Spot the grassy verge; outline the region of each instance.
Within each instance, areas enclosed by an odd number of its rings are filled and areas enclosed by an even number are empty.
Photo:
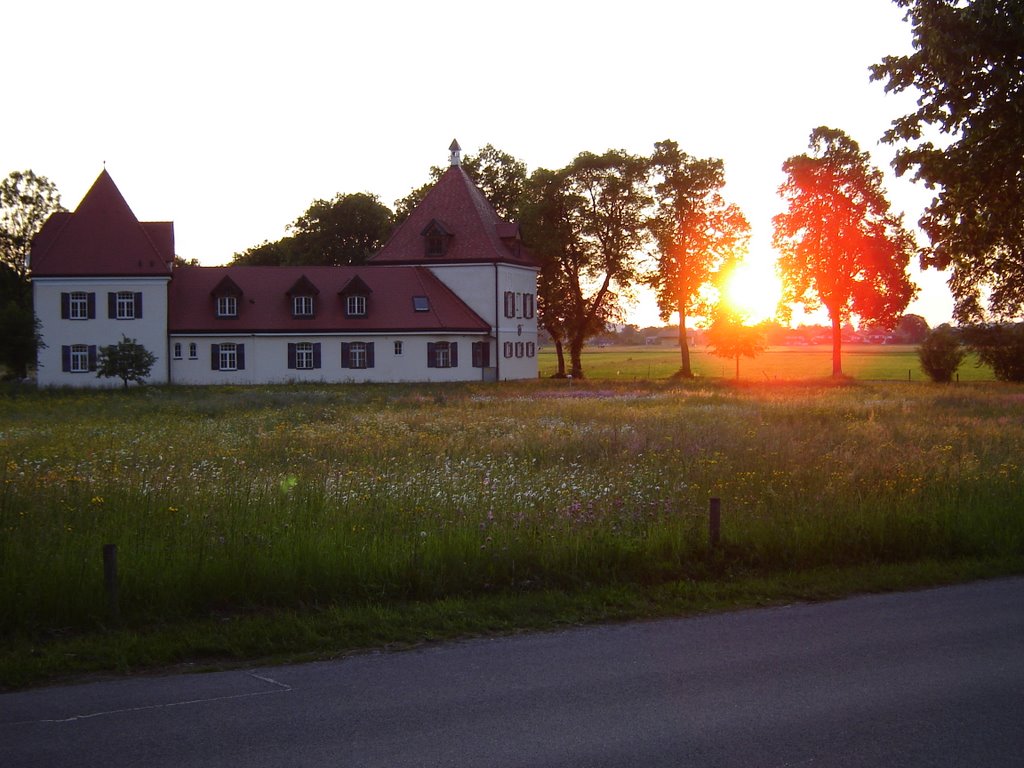
[[[427,602],[346,605],[306,611],[281,611],[214,617],[168,625],[158,624],[130,629],[111,627],[87,633],[64,635],[57,633],[46,639],[11,638],[0,647],[0,690],[50,683],[94,680],[101,675],[209,671],[244,665],[267,665],[328,659],[369,650],[399,650],[434,641],[557,629],[593,623],[689,616],[748,608],[833,599],[859,593],[907,590],[1024,573],[1024,557],[851,566],[761,575],[735,575],[728,580],[680,581],[645,587],[627,584],[582,588],[573,592],[549,591],[444,599]]]

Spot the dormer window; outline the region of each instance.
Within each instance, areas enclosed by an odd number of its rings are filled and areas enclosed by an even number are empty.
[[[362,295],[351,295],[346,298],[346,315],[349,317],[362,317],[366,315],[366,297]]]
[[[237,298],[234,296],[219,296],[216,300],[216,311],[217,317],[237,317]]]
[[[372,291],[368,284],[358,275],[354,275],[345,285],[339,293],[346,318],[361,318],[368,316],[369,306],[369,297]]]
[[[425,239],[425,250],[426,256],[435,258],[443,256],[446,254],[452,235],[450,231],[437,219],[433,219],[422,231],[421,234]]]
[[[291,299],[292,311],[292,316],[296,318],[311,318],[315,315],[316,305],[316,297],[319,293],[319,289],[303,274],[287,292]]]
[[[223,279],[215,286],[211,293],[215,300],[215,313],[217,318],[232,318],[238,316],[239,300],[243,294],[241,288],[226,274]]]

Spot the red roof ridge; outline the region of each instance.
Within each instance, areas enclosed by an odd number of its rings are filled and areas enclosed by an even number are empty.
[[[168,275],[173,261],[173,222],[139,222],[105,167],[71,214],[55,214],[39,234],[46,231],[52,219],[58,226],[53,232],[35,240],[31,260],[35,275],[89,274]],[[153,237],[158,233],[164,242],[159,246]]]
[[[451,165],[410,214],[395,230],[378,253],[371,257],[370,262],[400,264],[440,264],[486,262],[510,262],[536,267],[536,262],[528,251],[511,242],[518,233],[518,225],[501,219],[461,165]],[[424,238],[434,222],[443,227],[450,239],[443,255],[427,255]]]

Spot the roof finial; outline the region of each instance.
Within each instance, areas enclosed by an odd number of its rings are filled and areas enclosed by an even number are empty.
[[[450,150],[450,166],[461,166],[461,148],[457,141],[454,138],[449,148]]]

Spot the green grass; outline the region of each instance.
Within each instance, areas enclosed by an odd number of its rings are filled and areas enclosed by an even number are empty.
[[[1024,554],[1021,469],[1024,387],[989,382],[945,386],[920,383],[811,383],[620,381],[597,379],[579,382],[545,380],[502,384],[176,388],[94,392],[7,390],[0,412],[0,685],[19,685],[76,671],[131,669],[186,660],[280,656],[329,653],[387,643],[632,615],[631,603],[651,604],[635,616],[681,609],[667,594],[729,591],[731,585],[804,583],[800,596],[816,598],[812,583],[836,582],[827,595],[878,587],[863,574],[887,573],[886,588],[1019,570]],[[101,551],[106,542],[118,544],[121,621],[109,617],[103,589]],[[709,550],[706,509],[712,496],[723,499],[723,546]],[[738,588],[738,604],[756,604],[769,587]],[[618,608],[613,595],[632,596]]]

